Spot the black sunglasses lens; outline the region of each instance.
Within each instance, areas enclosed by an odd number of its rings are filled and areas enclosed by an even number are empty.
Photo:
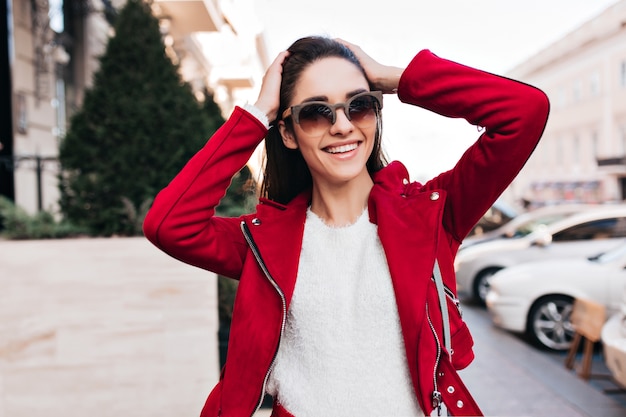
[[[317,130],[326,129],[333,123],[333,111],[329,106],[318,103],[312,103],[301,108],[299,114],[299,123],[301,128],[306,132],[313,132]]]
[[[363,95],[353,99],[350,103],[349,110],[350,120],[357,123],[372,120],[376,115],[376,111],[378,107],[378,102],[374,96],[370,95]]]

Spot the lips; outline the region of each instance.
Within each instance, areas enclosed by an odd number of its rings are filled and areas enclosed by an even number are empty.
[[[325,152],[333,154],[337,154],[349,152],[356,149],[358,146],[358,142],[337,146],[330,146],[323,149]]]

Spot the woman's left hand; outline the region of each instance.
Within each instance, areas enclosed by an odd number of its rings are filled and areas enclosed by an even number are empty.
[[[335,40],[350,49],[355,55],[365,70],[367,78],[375,89],[380,90],[384,93],[396,93],[401,75],[404,70],[398,67],[383,65],[368,55],[359,46],[338,38]]]

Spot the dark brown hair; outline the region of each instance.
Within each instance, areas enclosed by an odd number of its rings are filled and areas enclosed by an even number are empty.
[[[261,196],[283,204],[287,203],[300,193],[312,187],[312,179],[310,171],[303,157],[298,149],[294,150],[287,148],[283,143],[276,121],[274,121],[265,139],[265,166],[263,183],[261,187]],[[340,43],[330,38],[314,36],[300,39],[293,43],[288,49],[290,54],[283,64],[282,80],[280,90],[280,105],[277,113],[280,117],[294,96],[296,85],[303,71],[315,62],[328,57],[337,57],[345,59],[359,68],[366,78],[365,71],[352,51]],[[380,114],[378,116],[373,150],[366,164],[368,170],[371,174],[383,168],[387,163],[381,147],[382,126]],[[293,129],[291,118],[284,121],[288,129]]]

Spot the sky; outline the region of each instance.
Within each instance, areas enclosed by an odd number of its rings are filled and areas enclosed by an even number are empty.
[[[324,35],[343,38],[362,47],[368,54],[385,64],[405,67],[420,49],[429,49],[439,56],[502,75],[620,0],[353,0],[318,0],[305,2],[294,0],[254,0],[254,9],[264,31],[271,61],[278,53],[300,37],[310,35]],[[385,96],[383,115],[383,146],[390,159],[398,159],[405,163],[414,180],[423,181],[452,167],[461,154],[478,136],[476,129],[462,120],[451,120],[399,102],[394,96]]]

